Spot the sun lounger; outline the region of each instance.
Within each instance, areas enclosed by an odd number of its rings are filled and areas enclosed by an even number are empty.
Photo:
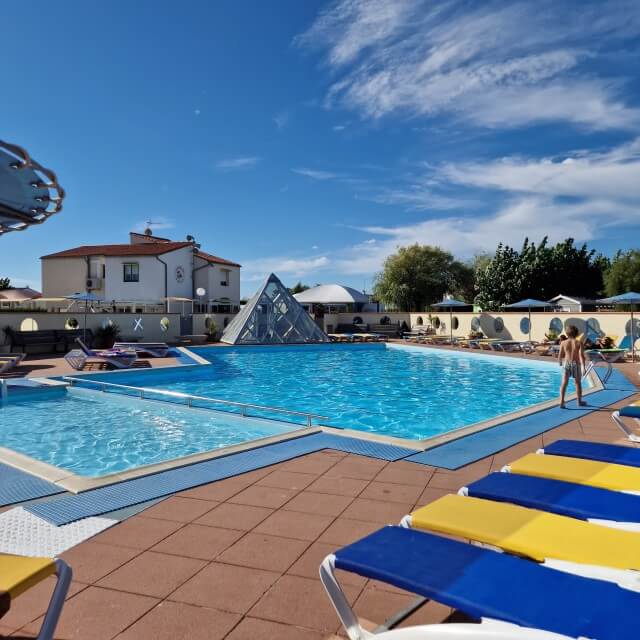
[[[625,423],[622,419],[624,418],[633,419],[637,425],[640,425],[640,402],[635,402],[624,407],[619,410],[612,413],[611,416],[615,423],[623,432],[630,441],[635,442],[640,442],[640,436],[632,431]]]
[[[320,568],[320,578],[350,640],[377,638],[381,640],[548,640],[564,638],[587,638],[603,640],[629,640],[640,635],[640,618],[637,613],[640,602],[640,595],[607,582],[587,579],[540,566],[522,559],[424,532],[388,526],[326,557]],[[400,629],[374,634],[363,629],[336,578],[335,569],[383,582],[454,608],[479,623],[436,624]]]
[[[119,369],[123,369],[130,368],[137,359],[137,355],[133,352],[114,352],[108,351],[96,352],[92,355],[88,355],[81,350],[76,349],[67,353],[64,357],[65,361],[73,368],[80,371],[83,370],[87,363],[94,362],[107,363]]]
[[[640,449],[627,446],[576,440],[558,440],[538,451],[538,453],[597,461],[635,467],[640,467]],[[640,417],[640,406],[638,406],[638,414]]]
[[[328,334],[329,338],[330,338],[331,342],[353,342],[353,337],[349,334]]]
[[[412,513],[403,520],[402,525],[414,528],[467,539],[542,563],[547,566],[587,577],[615,582],[626,588],[640,590],[640,537],[637,533],[590,523],[569,517],[512,504],[450,494],[442,497]]]
[[[57,582],[37,638],[41,640],[52,640],[65,600],[71,580],[72,572],[69,566],[63,561],[59,559],[39,558],[0,554],[0,618],[11,608],[12,601],[53,574],[57,575]]]
[[[627,350],[625,349],[612,348],[610,349],[591,349],[584,352],[592,359],[600,357],[599,358],[607,362],[614,363],[624,360]]]
[[[509,473],[494,472],[460,489],[458,494],[483,499],[509,503],[562,515],[616,528],[640,532],[640,496],[629,495],[621,492],[561,481]]]
[[[134,351],[139,355],[145,355],[153,357],[163,358],[167,356],[170,347],[165,343],[146,343],[124,342],[116,342],[113,346],[113,350],[130,350]]]
[[[504,471],[531,476],[542,477],[598,487],[618,491],[640,494],[640,469],[622,465],[555,455],[539,455],[531,453],[504,467]]]
[[[0,354],[0,374],[6,373],[10,371],[21,363],[25,356],[26,355],[22,353],[16,354],[9,353],[5,354]]]

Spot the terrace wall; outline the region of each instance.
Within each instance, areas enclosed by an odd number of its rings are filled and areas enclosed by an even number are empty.
[[[110,321],[119,326],[122,340],[133,339],[151,342],[176,342],[180,332],[180,314],[174,313],[143,313],[139,314],[87,313],[87,328],[94,331]],[[0,351],[7,350],[8,341],[2,329],[9,326],[15,330],[60,330],[68,328],[67,322],[72,319],[76,320],[80,329],[84,326],[84,313],[80,310],[66,313],[44,312],[0,312]],[[166,332],[161,325],[161,321],[165,317],[168,321]],[[36,352],[36,347],[30,347],[29,352]]]
[[[581,333],[585,331],[587,320],[590,327],[599,329],[603,334],[614,336],[619,340],[624,336],[630,334],[630,312],[587,312],[583,313],[561,312],[531,312],[531,339],[543,341],[553,319],[560,323],[564,332],[569,325],[575,325]],[[453,313],[453,336],[467,336],[472,330],[472,320],[477,317],[481,331],[486,337],[495,338],[523,340],[528,339],[528,333],[526,329],[527,312],[522,313],[515,312],[501,313]],[[365,324],[378,324],[386,315],[392,324],[405,323],[411,328],[418,329],[422,327],[433,326],[439,321],[438,334],[448,335],[450,331],[450,312],[429,313],[381,312],[379,313],[342,313],[325,317],[325,326],[329,323],[335,326],[339,323],[350,324],[357,317],[361,318]],[[636,317],[635,335],[640,337],[640,318]]]

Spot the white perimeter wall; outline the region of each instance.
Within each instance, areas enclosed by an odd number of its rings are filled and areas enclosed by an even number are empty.
[[[575,325],[581,333],[585,330],[586,322],[596,320],[602,332],[608,335],[617,336],[618,340],[630,332],[630,312],[587,312],[583,313],[531,312],[531,336],[533,340],[542,341],[549,330],[551,320],[555,318],[561,320],[564,331],[570,325]],[[528,333],[522,332],[520,322],[529,315],[525,313],[453,313],[453,318],[458,320],[458,327],[453,329],[453,336],[467,336],[471,331],[472,318],[478,318],[481,330],[486,337],[522,340],[528,339]],[[448,312],[428,313],[381,312],[383,313],[346,313],[325,315],[325,325],[350,324],[357,315],[367,324],[377,324],[385,315],[395,324],[405,322],[411,328],[420,329],[418,319],[422,318],[424,328],[435,323],[436,317],[441,321],[437,333],[446,335],[450,334],[450,316]],[[497,331],[495,321],[499,317],[505,325],[501,331]]]
[[[141,342],[176,342],[180,332],[180,315],[176,313],[113,314],[107,313],[87,313],[87,328],[95,330],[110,320],[120,328],[121,340],[135,339]],[[65,324],[68,319],[73,318],[77,320],[79,329],[84,326],[84,316],[82,312],[75,311],[71,313],[30,313],[26,312],[14,313],[0,313],[0,351],[2,351],[2,345],[7,343],[6,337],[2,329],[9,326],[18,331],[22,330],[23,324],[42,330],[61,330],[65,328]],[[161,329],[160,320],[166,317],[169,321],[169,327],[166,332]],[[37,346],[31,346],[29,352],[36,352]],[[141,320],[141,324],[137,325],[137,320]]]

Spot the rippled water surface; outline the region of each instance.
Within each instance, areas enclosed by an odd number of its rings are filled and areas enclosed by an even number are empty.
[[[179,409],[163,403],[137,400],[102,394],[94,391],[73,390],[69,392],[30,394],[21,400],[17,398],[0,407],[0,445],[81,475],[98,476],[227,446],[288,431],[290,426],[261,421],[245,420],[211,411]]]
[[[177,371],[154,371],[117,374],[117,382],[179,391],[191,394],[298,410],[327,416],[325,424],[412,439],[421,439],[485,420],[557,397],[560,380],[560,368],[553,363],[432,349],[375,345],[332,345],[328,346],[219,348],[210,346],[193,350],[210,361],[212,365]]]

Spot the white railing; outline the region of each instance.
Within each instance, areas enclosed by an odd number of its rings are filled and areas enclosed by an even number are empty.
[[[249,417],[248,410],[277,413],[298,416],[302,416],[306,419],[307,427],[311,427],[313,419],[329,420],[326,416],[305,412],[286,409],[277,407],[232,401],[189,394],[180,392],[143,387],[138,387],[84,378],[78,378],[64,375],[61,379],[71,384],[88,384],[97,386],[99,391],[108,393],[108,389],[133,391],[135,393],[122,395],[135,395],[141,399],[154,400],[170,402],[156,396],[164,396],[183,400],[186,407],[193,408],[193,401],[225,405],[239,408],[241,417]]]

